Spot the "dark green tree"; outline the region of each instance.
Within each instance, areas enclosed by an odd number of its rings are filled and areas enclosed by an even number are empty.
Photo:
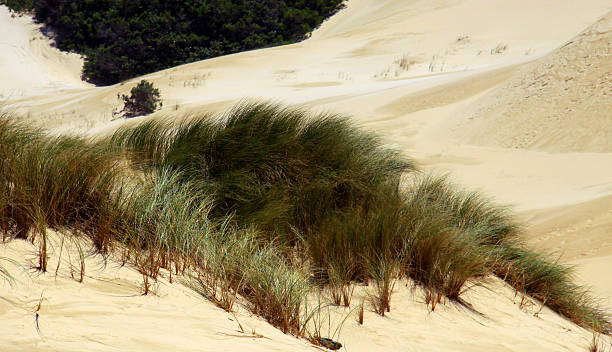
[[[31,10],[33,6],[34,0],[0,0],[0,4],[4,4],[5,5],[14,11],[21,12],[29,10]]]
[[[190,62],[252,49],[292,43],[303,39],[326,18],[339,9],[344,0],[117,0],[0,0],[13,9],[32,9],[37,21],[49,25],[55,34],[58,47],[63,50],[74,51],[85,55],[84,75],[91,82],[102,85],[112,84],[144,74]]]
[[[142,79],[141,82],[130,91],[130,95],[121,95],[121,98],[124,102],[124,107],[122,112],[124,112],[126,117],[133,117],[151,114],[158,109],[162,107],[161,97],[159,89],[154,88],[152,83]]]

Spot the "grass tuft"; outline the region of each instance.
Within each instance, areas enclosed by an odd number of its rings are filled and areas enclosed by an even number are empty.
[[[313,115],[305,111],[266,104],[242,104],[218,118],[206,115],[192,117],[176,124],[154,120],[121,128],[106,139],[95,141],[75,137],[53,136],[0,117],[0,230],[4,239],[17,238],[39,241],[39,269],[47,270],[47,228],[56,229],[73,237],[89,236],[100,251],[121,250],[123,261],[134,265],[143,276],[143,291],[147,295],[160,275],[181,276],[186,284],[223,309],[231,312],[237,301],[243,302],[254,312],[284,332],[301,336],[308,321],[306,298],[315,289],[327,289],[336,305],[350,306],[355,283],[373,284],[372,298],[375,311],[382,315],[390,311],[394,283],[405,276],[424,287],[432,310],[444,299],[460,300],[469,282],[481,282],[489,275],[498,275],[522,294],[529,295],[583,327],[606,333],[611,331],[610,317],[600,310],[586,290],[573,283],[572,270],[530,250],[519,239],[521,228],[507,208],[496,206],[475,192],[465,192],[442,177],[416,175],[414,163],[397,151],[386,147],[381,138],[354,126],[347,118],[327,114]],[[401,183],[407,174],[413,182]],[[359,321],[363,324],[363,301]]]

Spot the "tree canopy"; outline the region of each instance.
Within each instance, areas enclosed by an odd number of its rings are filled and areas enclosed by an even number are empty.
[[[83,75],[91,82],[102,85],[113,84],[140,75],[182,64],[227,54],[264,47],[286,44],[304,39],[306,35],[342,6],[342,0],[77,0],[32,0],[28,1],[0,0],[15,10],[32,10],[37,21],[50,26],[55,34],[57,45],[60,49],[82,53],[86,56]]]

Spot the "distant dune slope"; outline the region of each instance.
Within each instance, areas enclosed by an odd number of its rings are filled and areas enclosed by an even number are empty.
[[[612,310],[612,278],[610,278],[610,268],[612,264],[612,196],[604,196],[596,199],[571,205],[533,211],[526,215],[530,220],[530,228],[526,237],[530,245],[540,250],[551,251],[561,256],[562,260],[576,265],[579,280],[592,288],[593,292],[600,298],[605,306]]]
[[[476,103],[466,116],[468,122],[463,125],[463,130],[468,142],[475,144],[493,145],[512,148],[525,148],[556,152],[612,152],[612,12],[559,49],[527,66],[506,83],[502,85]]]
[[[161,89],[166,114],[185,109],[207,109],[222,102],[233,102],[245,98],[270,99],[292,104],[313,103],[318,108],[333,108],[325,103],[347,101],[345,112],[355,116],[363,111],[363,105],[350,100],[397,88],[406,93],[419,89],[418,85],[427,81],[430,86],[454,77],[530,61],[548,53],[587,27],[610,10],[610,0],[586,0],[581,3],[579,13],[573,0],[523,0],[505,1],[471,0],[349,0],[346,8],[328,20],[305,41],[291,45],[258,50],[225,56],[176,67],[144,76]],[[6,69],[19,81],[34,83],[23,87],[25,99],[12,99],[9,103],[25,115],[30,114],[31,120],[59,130],[74,129],[81,131],[105,126],[113,119],[112,110],[121,108],[116,94],[126,94],[139,78],[108,87],[73,90],[70,84],[59,84],[53,92],[39,90],[37,70],[59,69],[59,65],[46,63],[41,67],[33,63],[25,66],[9,65]],[[0,56],[15,57],[15,53],[10,50]],[[14,19],[8,17],[3,20],[14,24]],[[11,85],[0,76],[1,84]]]

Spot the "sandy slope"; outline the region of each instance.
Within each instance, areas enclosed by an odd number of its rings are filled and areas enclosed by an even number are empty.
[[[32,19],[27,16],[12,16],[8,9],[0,4],[0,100],[19,97],[44,92],[54,92],[60,89],[88,86],[80,80],[82,61],[79,55],[64,53],[49,45],[49,40],[38,30],[40,26],[33,23]]]
[[[611,5],[605,0],[589,0],[577,11],[572,0],[510,1],[464,0],[373,1],[369,0],[350,0],[348,7],[322,26],[310,40],[292,45],[237,54],[177,67],[146,76],[158,85],[166,101],[167,111],[247,98],[261,97],[291,103],[314,103],[319,107],[328,100],[343,101],[394,88],[407,92],[422,89],[422,85],[435,85],[453,78],[529,60],[547,53],[584,29],[608,11]],[[22,111],[31,113],[32,118],[54,127],[60,124],[81,130],[108,123],[112,118],[112,111],[120,106],[116,93],[127,92],[136,80],[107,88],[60,92],[21,100]],[[353,113],[362,110],[351,101],[348,111]]]
[[[0,339],[3,351],[216,351],[240,350],[269,351],[306,350],[309,344],[286,335],[262,321],[243,314],[238,318],[246,333],[241,332],[235,317],[214,306],[181,284],[171,284],[166,280],[161,280],[153,287],[156,294],[142,296],[142,281],[138,272],[130,267],[121,267],[120,258],[103,258],[98,255],[92,255],[86,244],[82,244],[88,255],[85,263],[86,275],[82,284],[72,278],[71,270],[77,279],[80,265],[77,247],[67,238],[61,247],[61,235],[52,234],[50,238],[53,250],[49,273],[42,275],[30,269],[36,262],[37,247],[22,241],[14,241],[0,248],[0,257],[19,258],[21,268],[2,262],[19,279],[14,289],[3,283],[0,287],[0,314],[2,321],[0,328]],[[35,315],[39,301],[41,305],[37,332]],[[57,276],[58,260],[62,261]],[[252,343],[258,339],[263,343]]]
[[[528,238],[531,245],[537,248],[548,250],[553,250],[562,255],[562,259],[576,265],[579,277],[585,284],[592,286],[595,293],[604,300],[604,304],[612,310],[612,279],[610,279],[610,271],[612,267],[612,196],[606,196],[580,203],[536,211],[529,214],[529,221],[532,225]]]
[[[19,283],[13,288],[6,284],[0,285],[0,336],[3,351],[250,351],[315,351],[319,349],[306,342],[283,334],[260,319],[250,316],[244,308],[238,307],[235,315],[224,312],[182,285],[163,279],[156,284],[154,295],[142,296],[142,282],[139,274],[129,267],[122,267],[118,257],[102,258],[98,255],[88,255],[86,261],[86,275],[82,284],[71,277],[71,265],[77,279],[79,262],[77,248],[67,238],[61,248],[61,235],[52,233],[50,237],[51,254],[49,264],[50,272],[43,275],[31,269],[36,263],[36,246],[22,241],[14,241],[0,247],[0,257],[19,258],[22,269],[2,263],[17,276]],[[523,351],[528,350],[551,351],[584,351],[590,342],[590,334],[545,308],[540,311],[540,305],[530,300],[524,301],[498,279],[492,279],[485,287],[474,287],[465,294],[466,306],[451,304],[439,305],[434,312],[428,310],[421,291],[398,282],[391,312],[384,318],[366,310],[363,327],[356,322],[356,303],[352,309],[338,308],[323,311],[316,318],[324,335],[332,337],[337,327],[341,327],[339,337],[347,351],[384,351],[399,348],[403,351]],[[357,288],[354,301],[359,302],[364,295],[363,288]],[[37,331],[36,313],[39,314]]]
[[[478,144],[497,145],[510,148],[526,148],[556,152],[612,152],[612,16],[607,16],[553,53],[526,66],[521,72],[486,96],[482,100],[468,116],[469,122],[462,126],[471,143]]]
[[[161,89],[166,108],[159,114],[171,117],[191,111],[218,111],[243,98],[262,98],[353,115],[360,124],[378,131],[418,160],[425,169],[451,173],[455,181],[486,193],[499,202],[513,205],[527,224],[527,240],[537,248],[559,252],[562,261],[579,264],[580,278],[604,298],[612,297],[612,165],[610,109],[610,27],[612,4],[607,0],[537,0],[350,0],[348,6],[302,43],[227,56],[173,68],[145,76]],[[250,349],[310,349],[305,343],[289,339],[255,318],[244,318],[268,339],[226,337],[237,329],[229,317],[177,285],[162,285],[160,297],[113,297],[138,292],[138,274],[126,269],[109,268],[88,272],[91,277],[83,286],[63,277],[35,276],[28,287],[13,291],[2,285],[0,313],[15,322],[1,327],[3,336],[12,336],[10,342],[53,349],[70,350],[86,349],[115,350],[127,345],[132,350],[168,347],[165,341],[178,342],[184,351],[212,343],[210,350],[241,350],[246,340]],[[481,315],[450,305],[428,314],[424,305],[408,289],[399,289],[393,299],[393,313],[385,319],[368,314],[363,329],[348,319],[341,340],[352,350],[467,350],[585,350],[590,335],[546,310],[536,319],[533,308],[518,309],[512,292],[498,282],[492,282],[487,289],[476,288],[466,296]],[[20,96],[14,96],[5,103],[31,121],[56,130],[94,133],[115,128],[126,121],[113,120],[113,110],[119,108],[117,93],[127,92],[137,80],[99,89],[78,82],[78,71],[57,62],[54,50],[40,40],[52,61],[45,61],[21,40],[27,61],[14,60],[20,51],[0,50],[0,87],[7,93],[18,75]],[[53,303],[44,314],[54,321],[44,341],[34,334],[31,307],[43,288]],[[30,37],[34,27],[26,20],[3,15],[0,26]],[[19,257],[29,248],[24,244],[12,243],[0,248],[0,255]],[[168,331],[156,336],[157,326],[169,326]],[[96,333],[95,342],[86,342],[86,336]],[[110,311],[119,322],[108,324]],[[93,278],[107,277],[110,283]]]

